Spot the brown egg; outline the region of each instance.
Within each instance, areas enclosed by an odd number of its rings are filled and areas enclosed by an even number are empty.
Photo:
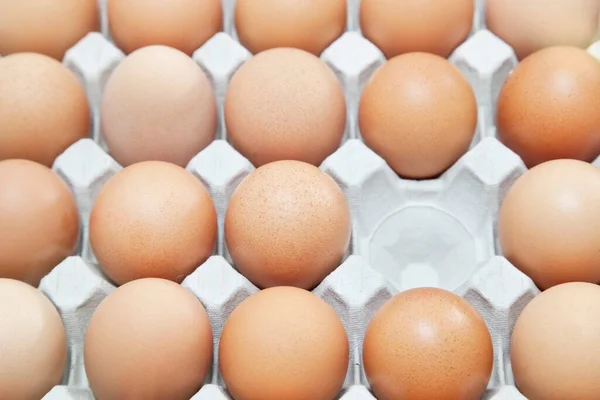
[[[211,364],[213,344],[212,330],[208,316],[200,301],[191,293],[177,284],[163,279],[148,278],[132,282],[122,286],[108,296],[98,307],[92,317],[85,337],[84,360],[88,380],[96,398],[104,400],[141,399],[189,400],[201,387]]]
[[[222,29],[223,21],[222,5],[220,0],[171,0],[167,2],[163,0],[108,0],[107,4],[108,18],[111,36],[117,45],[126,53],[130,53],[142,47],[153,45],[163,45],[173,47],[190,55],[215,34]]]
[[[373,76],[366,86],[361,98],[359,108],[359,124],[364,142],[384,159],[400,176],[413,179],[432,178],[442,173],[456,162],[468,149],[475,132],[477,121],[477,106],[474,94],[470,86],[457,68],[441,57],[425,53],[411,53],[396,57],[384,64]]]
[[[360,4],[360,24],[364,36],[380,48],[387,58],[410,52],[428,52],[447,58],[455,48],[465,40],[471,30],[474,14],[474,0],[404,0],[400,1],[380,0],[362,0]]]
[[[520,392],[530,400],[563,400],[567,399],[596,400],[600,391],[600,348],[597,343],[600,332],[600,288],[596,285],[588,283],[566,283],[554,287],[540,294],[525,307],[514,328],[511,345],[511,362],[515,380]]]
[[[504,256],[514,265],[533,279],[539,288],[543,290],[558,284],[573,281],[600,282],[600,252],[598,248],[600,241],[600,170],[587,163],[574,160],[555,160],[538,165],[527,172],[512,186],[503,202],[499,217],[499,239]]]
[[[305,50],[318,56],[345,31],[347,15],[346,0],[306,0],[302,1],[292,0],[237,0],[235,11],[235,24],[240,43],[253,53],[257,53],[264,50],[277,47],[292,47]]]
[[[597,34],[600,9],[600,1],[592,0],[488,0],[486,10],[486,23],[488,28],[512,47],[518,57],[522,59],[535,52],[547,47],[561,45],[569,45],[584,48],[592,43]]]
[[[225,240],[233,261],[240,272],[256,285],[262,288],[274,286],[294,286],[311,290],[339,265],[349,244],[351,225],[349,207],[342,192],[333,180],[318,168],[306,163],[295,161],[279,161],[262,166],[245,178],[232,195],[225,217]]]
[[[90,218],[90,239],[93,250],[104,272],[117,284],[123,284],[135,279],[150,277],[163,278],[180,282],[206,260],[211,255],[215,245],[217,224],[215,208],[207,191],[199,180],[182,168],[165,162],[144,162],[127,167],[107,182],[96,199]]]
[[[67,352],[66,333],[59,314],[53,305],[43,294],[27,284],[11,279],[0,279],[0,348],[0,398],[14,400],[39,400],[56,385],[60,384],[67,360]]]
[[[41,279],[66,257],[72,255],[75,250],[79,236],[79,219],[77,207],[73,196],[65,183],[48,168],[32,161],[22,160],[5,160],[0,163],[0,277],[20,280],[37,287]]]
[[[88,136],[90,128],[90,113],[84,89],[74,75],[57,61],[49,57],[32,53],[19,53],[0,59],[0,159],[18,158],[29,159],[50,167],[57,156],[78,140]]]
[[[0,55],[22,52],[32,52],[44,54],[61,61],[67,49],[73,46],[88,33],[99,29],[99,17],[97,0],[58,1],[54,0],[0,0]]]
[[[150,46],[138,50],[131,54],[117,67],[108,80],[102,100],[101,113],[101,121],[102,133],[112,156],[120,163],[125,166],[138,162],[152,160],[165,161],[184,166],[199,152],[211,143],[216,134],[217,124],[217,111],[213,91],[208,79],[200,67],[190,58],[180,51],[164,46]]]
[[[325,301],[305,290],[289,287],[277,287],[264,290],[249,297],[234,310],[224,325],[219,347],[219,362],[224,382],[235,400],[259,399],[264,400],[333,400],[341,390],[349,364],[349,345],[344,327],[336,313]]]
[[[419,288],[400,293],[386,302],[375,315],[367,328],[363,350],[363,360],[365,371],[371,388],[379,400],[392,400],[399,399],[414,400],[447,399],[478,400],[482,398],[490,378],[493,365],[493,348],[490,334],[484,321],[471,305],[455,294],[441,289]]]
[[[344,95],[340,84],[334,74],[319,58],[302,50],[287,48],[278,48],[259,53],[240,68],[231,81],[225,101],[225,115],[228,137],[234,147],[256,166],[275,161],[288,159],[308,162],[314,165],[318,165],[338,148],[343,137],[346,120],[346,107]]]
[[[567,158],[591,161],[600,153],[600,86],[600,63],[584,50],[572,47],[551,47],[532,54],[520,63],[506,81],[500,92],[497,107],[497,128],[498,138],[521,157],[528,168],[552,159]]]

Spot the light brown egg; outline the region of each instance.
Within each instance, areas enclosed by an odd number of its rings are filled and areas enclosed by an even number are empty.
[[[305,50],[318,56],[345,31],[347,15],[346,0],[306,0],[302,1],[292,0],[238,0],[235,9],[235,24],[240,43],[253,53],[257,53],[264,50],[277,47],[292,47]]]
[[[60,384],[67,360],[66,333],[59,314],[53,305],[43,294],[27,284],[11,279],[0,279],[0,348],[0,398],[14,400],[38,400],[45,396],[54,386]]]
[[[344,132],[346,120],[346,107],[344,95],[340,84],[332,71],[316,56],[301,50],[289,48],[278,48],[259,53],[240,68],[231,81],[225,101],[225,115],[228,137],[234,147],[256,166],[275,161],[288,159],[308,162],[317,166],[340,145]]]
[[[289,287],[277,287],[264,290],[249,297],[234,310],[224,325],[219,347],[219,362],[224,382],[235,400],[259,399],[264,400],[333,400],[341,390],[349,364],[349,345],[344,327],[336,313],[325,301],[305,290]]]
[[[222,5],[220,0],[108,0],[107,7],[109,26],[111,35],[117,46],[126,53],[130,53],[142,47],[153,45],[163,45],[172,47],[190,55],[215,34],[222,29],[223,21]]]
[[[33,52],[47,55],[60,61],[68,49],[73,46],[88,33],[99,29],[99,16],[97,0],[58,1],[54,0],[0,0],[0,55],[22,52]]]
[[[587,163],[574,160],[555,160],[538,165],[527,172],[512,186],[503,202],[499,217],[499,239],[504,256],[514,265],[533,279],[539,288],[543,290],[558,284],[573,281],[600,282],[600,252],[597,247],[600,242],[600,170]]]
[[[5,160],[0,163],[0,277],[20,280],[37,287],[41,279],[66,257],[72,255],[75,250],[79,236],[79,219],[77,207],[73,195],[64,182],[48,168],[32,161],[22,160]]]
[[[600,7],[599,0],[488,0],[486,10],[486,23],[488,28],[512,47],[518,57],[522,59],[537,51],[550,46],[567,45],[584,48],[590,45],[597,35]]]
[[[441,289],[419,288],[400,293],[386,302],[375,315],[367,328],[363,350],[363,361],[366,374],[372,390],[379,400],[409,399],[414,400],[447,399],[480,400],[485,392],[493,368],[493,348],[490,334],[484,321],[472,306],[457,295]]]
[[[518,319],[512,335],[511,350],[511,362],[515,380],[520,392],[530,400],[562,400],[566,399],[595,400],[600,392],[600,348],[597,343],[600,332],[600,321],[597,317],[600,313],[600,288],[596,285],[588,283],[566,283],[554,287],[540,294],[527,305]]]
[[[600,96],[600,63],[584,50],[572,47],[551,47],[532,54],[520,63],[506,81],[500,92],[497,107],[497,128],[498,138],[521,157],[529,168],[552,159],[569,158],[591,161],[600,154]]]
[[[117,284],[123,284],[135,279],[150,277],[163,278],[180,282],[205,261],[211,255],[215,245],[217,224],[215,208],[207,191],[199,180],[182,168],[165,162],[144,162],[127,167],[107,182],[96,199],[90,218],[90,239],[93,250],[104,272]]]
[[[477,106],[474,94],[470,86],[457,68],[441,57],[425,53],[410,53],[392,58],[376,72],[366,86],[361,98],[359,108],[359,125],[364,143],[381,156],[400,176],[413,179],[432,178],[442,173],[456,162],[468,149],[476,130],[477,116]]]
[[[362,0],[360,4],[360,24],[364,36],[380,48],[387,58],[410,52],[428,52],[447,58],[455,48],[465,40],[471,29],[475,10],[474,0],[409,0],[395,1],[385,0]]]
[[[84,89],[74,75],[57,61],[47,56],[31,53],[19,53],[0,59],[0,159],[18,158],[29,159],[50,167],[57,156],[78,140],[88,136],[90,128],[90,113]]]
[[[200,301],[191,293],[176,283],[161,279],[148,278],[128,283],[117,289],[101,302],[92,317],[85,337],[84,360],[88,380],[96,398],[104,400],[139,399],[189,400],[201,387],[211,364],[213,344],[212,330],[208,316]]]
[[[333,179],[316,167],[306,163],[295,161],[279,161],[262,166],[245,178],[232,195],[225,217],[225,240],[233,261],[240,272],[256,285],[262,288],[274,286],[294,286],[311,290],[339,265],[349,244],[351,225],[349,207],[342,192]]]
[[[213,91],[208,79],[200,67],[189,57],[180,51],[164,46],[150,46],[138,50],[131,54],[117,67],[108,80],[102,100],[101,113],[101,123],[102,133],[111,155],[120,163],[125,166],[138,162],[152,160],[165,161],[184,166],[199,152],[211,143],[216,134],[217,124],[217,111]]]

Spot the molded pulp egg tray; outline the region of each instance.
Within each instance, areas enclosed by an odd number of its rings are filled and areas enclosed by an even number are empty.
[[[449,58],[463,72],[475,91],[479,107],[479,122],[471,150],[437,180],[413,181],[400,179],[381,158],[363,144],[358,131],[357,110],[360,94],[369,77],[385,60],[383,54],[371,43],[361,36],[358,21],[358,0],[350,0],[347,32],[329,47],[320,57],[338,76],[345,90],[348,110],[347,130],[342,146],[321,165],[321,169],[332,176],[343,190],[350,204],[353,220],[353,235],[347,259],[313,291],[335,309],[345,325],[350,342],[351,358],[344,388],[339,398],[345,400],[372,400],[361,359],[363,337],[370,318],[385,301],[400,291],[419,286],[437,286],[454,291],[472,304],[484,318],[491,332],[494,349],[494,369],[485,398],[497,400],[525,399],[514,386],[509,355],[510,334],[523,307],[539,292],[531,281],[502,257],[496,239],[496,226],[499,207],[509,187],[526,169],[519,157],[496,140],[493,123],[496,98],[504,81],[517,62],[512,49],[483,27],[483,1],[479,0],[472,34]],[[124,56],[108,39],[107,22],[103,11],[103,34],[92,32],[67,52],[63,63],[83,82],[93,113],[93,138],[78,141],[57,158],[53,168],[69,185],[75,194],[84,227],[78,255],[68,258],[43,279],[40,289],[57,305],[67,330],[69,359],[63,385],[55,387],[44,400],[93,399],[85,374],[83,360],[84,335],[94,309],[115,287],[102,275],[89,245],[87,226],[92,205],[104,183],[122,168],[106,152],[100,136],[99,109],[101,94],[108,77]],[[213,85],[219,106],[220,121],[217,139],[190,162],[187,169],[206,185],[216,206],[219,224],[218,243],[214,255],[181,283],[199,298],[208,311],[214,334],[214,360],[206,384],[192,399],[197,400],[230,399],[219,373],[217,354],[218,344],[224,321],[239,303],[258,290],[233,267],[223,239],[223,221],[229,198],[239,182],[255,168],[227,143],[221,107],[229,80],[251,54],[237,42],[233,20],[234,0],[224,0],[225,28],[196,51],[193,58],[207,73]],[[590,47],[592,53],[600,46]]]

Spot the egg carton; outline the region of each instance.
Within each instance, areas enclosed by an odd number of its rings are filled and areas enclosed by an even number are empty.
[[[462,72],[473,88],[478,104],[478,125],[470,151],[437,180],[412,181],[399,178],[380,157],[362,144],[357,117],[360,94],[374,71],[386,61],[382,52],[361,35],[358,14],[359,0],[348,0],[348,31],[323,52],[321,58],[334,72],[343,86],[348,110],[344,144],[320,166],[339,183],[347,198],[352,212],[352,238],[348,254],[343,263],[313,291],[335,309],[345,326],[350,343],[350,363],[343,390],[338,398],[345,400],[374,400],[361,364],[362,342],[368,322],[381,305],[396,293],[416,286],[439,286],[453,291],[469,301],[481,314],[490,330],[494,349],[494,367],[485,398],[499,400],[525,399],[514,386],[509,354],[510,334],[520,312],[539,291],[529,279],[503,258],[496,239],[497,218],[499,207],[509,187],[526,170],[520,159],[495,139],[495,109],[500,88],[518,62],[510,46],[485,29],[484,12],[485,0],[477,0],[472,34],[449,58]],[[63,63],[82,81],[92,110],[91,138],[78,141],[57,158],[53,168],[70,186],[76,198],[83,226],[78,255],[66,259],[41,281],[40,288],[56,305],[66,326],[69,352],[67,372],[61,385],[54,388],[44,400],[93,399],[83,365],[83,346],[86,329],[95,308],[115,287],[101,271],[89,243],[88,222],[94,201],[104,184],[122,168],[107,152],[100,134],[100,100],[109,75],[126,56],[111,43],[106,11],[106,0],[100,0],[102,15],[102,33],[90,33],[66,53]],[[224,241],[223,224],[228,201],[237,186],[255,167],[228,144],[223,115],[223,103],[229,81],[238,69],[252,55],[238,42],[233,21],[235,0],[224,0],[224,32],[218,33],[193,54],[193,58],[209,77],[217,99],[219,122],[216,140],[191,160],[187,168],[207,187],[218,212],[218,241],[213,255],[181,284],[200,299],[207,310],[214,333],[213,363],[204,386],[192,399],[197,400],[229,399],[218,366],[217,349],[224,322],[236,306],[258,289],[235,270]],[[590,53],[600,58],[600,42],[589,47]]]
[[[495,255],[494,236],[495,216],[502,198],[508,187],[525,169],[520,159],[491,136],[482,140],[439,179],[421,182],[405,181],[397,177],[382,159],[356,139],[350,139],[322,164],[322,169],[334,177],[348,198],[353,218],[353,237],[348,258],[313,291],[335,309],[345,326],[351,346],[351,360],[341,399],[372,399],[361,361],[362,338],[371,317],[385,301],[398,292],[414,286],[429,285],[445,287],[464,297],[479,311],[490,328],[495,352],[494,368],[487,398],[515,398],[512,391],[503,387],[513,384],[508,353],[510,333],[521,310],[538,292],[531,281],[501,257]],[[65,384],[70,388],[87,388],[87,382],[83,362],[83,346],[85,331],[94,309],[115,288],[98,267],[87,237],[87,222],[95,198],[106,181],[122,168],[92,139],[82,139],[56,159],[54,170],[65,179],[75,194],[84,226],[80,256],[68,258],[43,279],[40,288],[58,307],[68,332],[69,366]],[[255,168],[224,140],[216,140],[194,158],[186,168],[207,186],[216,207],[219,227],[216,254],[181,283],[201,300],[209,315],[215,338],[213,365],[206,384],[194,399],[228,399],[218,368],[218,343],[224,322],[235,307],[258,289],[232,267],[223,237],[223,223],[228,200],[238,184]],[[396,246],[392,243],[391,249],[409,249],[407,268],[399,268],[395,256],[388,260],[380,254],[388,250],[380,239],[394,238],[394,228],[419,227],[406,232],[405,245]],[[451,270],[456,275],[446,279],[444,268]],[[377,231],[391,229],[392,234],[377,235]],[[425,248],[416,245],[423,240],[430,241]],[[445,220],[450,221],[441,225],[433,222]]]

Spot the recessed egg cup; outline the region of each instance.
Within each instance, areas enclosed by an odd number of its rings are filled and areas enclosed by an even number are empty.
[[[491,332],[494,350],[494,369],[485,398],[499,400],[523,399],[514,386],[509,357],[510,334],[520,312],[539,291],[531,281],[502,257],[495,243],[495,230],[499,206],[508,188],[525,170],[518,157],[494,139],[494,110],[500,88],[517,61],[510,47],[484,29],[484,1],[478,0],[473,33],[450,57],[473,87],[479,106],[479,122],[471,150],[438,179],[418,182],[400,179],[384,161],[361,142],[357,116],[360,95],[374,71],[386,61],[382,52],[360,34],[358,7],[360,0],[350,0],[348,4],[348,31],[321,54],[321,59],[333,70],[344,88],[348,112],[345,143],[320,166],[337,181],[346,195],[352,211],[353,233],[348,258],[313,291],[335,309],[345,326],[350,344],[349,368],[340,400],[373,400],[362,364],[362,341],[370,319],[384,302],[400,291],[419,286],[439,286],[452,290],[470,302],[484,318]],[[115,287],[101,272],[89,243],[89,216],[96,197],[106,181],[123,168],[106,152],[100,133],[100,105],[103,89],[112,71],[124,58],[124,54],[109,41],[105,0],[101,0],[104,35],[92,32],[68,51],[63,62],[83,83],[93,115],[92,139],[78,141],[57,158],[53,168],[74,191],[83,225],[82,246],[78,255],[65,260],[43,279],[40,288],[59,309],[67,330],[69,356],[68,369],[63,386],[56,386],[44,400],[91,399],[83,362],[83,346],[86,329],[94,309]],[[218,369],[218,344],[224,323],[235,307],[258,289],[234,268],[225,245],[223,228],[225,212],[231,195],[242,179],[255,169],[250,162],[228,144],[223,114],[223,103],[228,84],[235,72],[252,55],[237,42],[234,24],[234,0],[224,0],[224,32],[217,34],[194,53],[193,58],[207,74],[215,92],[219,113],[217,139],[190,161],[186,169],[203,182],[213,199],[218,216],[218,239],[214,255],[184,280],[182,285],[198,297],[206,309],[212,325],[214,337],[213,365],[201,390],[194,396],[194,400],[230,400]]]

